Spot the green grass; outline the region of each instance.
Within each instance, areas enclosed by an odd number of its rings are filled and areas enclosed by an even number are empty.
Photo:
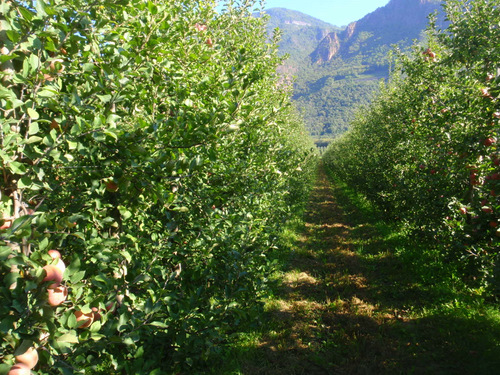
[[[500,362],[500,317],[499,306],[486,303],[480,290],[468,289],[455,275],[453,265],[445,264],[432,245],[413,241],[404,230],[384,222],[381,215],[367,201],[337,181],[331,184],[321,174],[302,223],[298,221],[288,230],[284,247],[279,257],[283,269],[275,275],[282,281],[277,286],[273,297],[266,301],[262,323],[259,329],[235,335],[218,363],[213,363],[205,373],[222,374],[489,374],[499,374]]]

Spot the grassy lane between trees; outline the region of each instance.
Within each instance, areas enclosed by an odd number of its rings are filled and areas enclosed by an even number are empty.
[[[267,301],[265,323],[260,331],[245,334],[227,357],[224,370],[227,374],[496,374],[500,363],[500,315],[496,306],[489,305],[473,290],[466,288],[441,261],[430,245],[413,241],[403,232],[383,221],[379,212],[343,184],[328,177],[324,169],[320,168],[319,176],[302,224],[285,257],[279,285],[273,298]]]

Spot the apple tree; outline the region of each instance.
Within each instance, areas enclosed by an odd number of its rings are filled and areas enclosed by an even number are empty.
[[[500,66],[496,58],[500,52],[499,37],[500,10],[495,1],[484,0],[471,2],[449,0],[444,3],[448,25],[444,31],[430,26],[425,47],[416,45],[410,55],[399,53],[394,74],[378,99],[365,113],[360,113],[350,132],[333,143],[324,159],[334,172],[354,186],[382,208],[390,218],[399,220],[420,237],[424,236],[440,246],[444,262],[457,264],[464,279],[473,286],[487,289],[488,293],[499,294],[499,267],[498,250],[500,238],[499,157],[498,140],[500,125]]]
[[[282,62],[276,52],[276,40],[268,42],[263,18],[252,17],[254,2],[228,2],[219,14],[213,1],[158,0],[86,1],[38,0],[34,1],[4,1],[0,6],[0,80],[0,165],[2,182],[0,186],[0,256],[1,262],[0,355],[3,359],[0,373],[6,373],[17,360],[16,356],[34,347],[40,357],[34,371],[40,374],[105,373],[167,373],[194,368],[221,349],[229,336],[248,323],[256,323],[271,268],[269,254],[276,246],[282,227],[306,197],[316,157],[302,124],[290,106],[290,90],[282,84],[275,68]],[[66,268],[62,274],[56,273],[60,260]]]

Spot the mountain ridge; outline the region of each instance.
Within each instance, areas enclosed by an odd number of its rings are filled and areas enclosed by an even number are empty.
[[[341,31],[341,28],[301,12],[284,8],[278,7],[267,9],[263,12],[269,16],[267,28],[268,34],[272,35],[275,29],[278,28],[282,31],[282,38],[279,44],[281,55],[287,54],[291,57],[288,65],[296,65],[300,64],[300,60],[312,53],[318,43],[328,34],[335,31]]]
[[[341,28],[302,13],[284,8],[272,8],[265,11],[270,17],[268,28],[270,34],[275,27],[281,28],[282,38],[279,44],[280,53],[287,54],[291,57],[277,70],[283,74],[295,77],[293,98],[304,117],[309,131],[315,138],[331,138],[341,134],[347,130],[357,107],[369,104],[373,95],[379,88],[379,81],[388,79],[390,63],[387,54],[396,45],[404,50],[412,45],[414,40],[422,39],[423,32],[428,24],[428,15],[440,9],[441,0],[390,0],[388,4]]]
[[[345,57],[355,54],[357,50],[352,51],[352,46],[361,38],[365,46],[369,45],[372,49],[382,45],[387,45],[396,44],[404,40],[411,40],[417,37],[415,31],[421,32],[427,25],[427,16],[434,11],[441,2],[441,0],[391,0],[386,6],[380,7],[358,20],[350,23],[345,29],[340,32],[334,31],[335,36],[328,35],[328,41],[333,41],[333,46],[330,42],[331,50],[337,51],[334,53],[330,53],[329,61],[338,53]],[[319,62],[324,62],[324,54],[319,54],[320,58]],[[317,47],[324,50],[326,43]],[[311,57],[314,59],[314,51]]]
[[[341,29],[341,28],[330,23],[309,15],[302,12],[281,7],[274,7],[272,8],[267,8],[264,12],[270,16],[275,20],[279,20],[279,18],[287,18],[292,20],[303,19],[306,24],[319,26],[327,28],[330,27],[334,28]],[[305,26],[299,23],[298,26]]]

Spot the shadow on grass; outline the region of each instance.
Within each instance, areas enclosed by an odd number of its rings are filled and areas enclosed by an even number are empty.
[[[236,374],[497,374],[500,370],[500,314],[471,297],[454,290],[449,278],[429,251],[422,245],[410,244],[406,238],[384,225],[372,211],[356,202],[338,187],[332,187],[322,170],[305,216],[306,223],[303,236],[290,256],[283,282],[274,299],[268,303],[264,326],[257,338],[246,345],[235,347],[223,370],[217,373]],[[420,251],[423,256],[401,256],[407,251]]]

